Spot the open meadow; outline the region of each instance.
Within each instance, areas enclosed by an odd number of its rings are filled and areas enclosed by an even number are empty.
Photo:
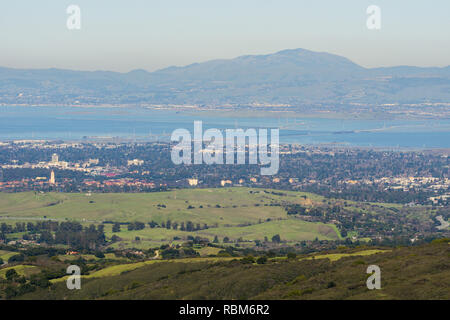
[[[181,242],[189,236],[197,236],[208,238],[211,242],[216,236],[222,241],[226,236],[231,241],[241,240],[243,243],[258,240],[270,239],[278,233],[284,241],[295,242],[306,240],[333,240],[341,239],[337,229],[333,224],[313,223],[289,216],[283,206],[289,204],[299,204],[306,207],[313,207],[323,202],[323,197],[308,193],[270,190],[251,188],[221,188],[217,189],[188,189],[150,193],[83,194],[69,193],[16,193],[12,194],[0,193],[0,212],[1,222],[12,223],[29,221],[33,222],[51,219],[59,221],[76,221],[85,225],[109,222],[121,222],[121,232],[112,232],[112,223],[105,223],[105,234],[110,239],[114,234],[121,238],[113,247],[133,247],[140,248],[157,246],[163,243]],[[154,221],[160,225],[168,220],[179,225],[190,221],[195,225],[202,225],[201,230],[186,231],[163,228],[150,228],[147,223]],[[126,223],[138,221],[145,223],[146,227],[140,230],[128,230]],[[18,233],[11,236],[20,236]]]

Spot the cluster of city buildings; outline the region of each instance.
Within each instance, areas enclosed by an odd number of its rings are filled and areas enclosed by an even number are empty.
[[[345,180],[341,182],[342,184],[353,185],[377,185],[382,186],[384,190],[398,190],[406,192],[413,190],[420,190],[426,192],[441,193],[437,196],[429,197],[429,200],[436,205],[440,200],[444,200],[450,199],[450,178],[422,177],[383,177],[379,179]],[[441,194],[448,190],[448,193]]]
[[[111,187],[130,187],[146,189],[152,189],[156,187],[156,184],[153,182],[148,182],[144,180],[128,178],[120,178],[116,179],[110,179],[102,181],[90,180],[84,180],[83,183],[85,186],[98,188]],[[160,187],[166,186],[161,184]]]
[[[8,181],[3,181],[0,178],[0,190],[5,189],[11,189],[28,188],[50,186],[57,186],[58,182],[62,184],[69,183],[71,179],[65,178],[57,180],[55,171],[60,170],[76,171],[85,173],[94,176],[102,176],[111,178],[124,173],[128,173],[128,169],[115,167],[109,165],[103,166],[99,165],[99,159],[89,159],[86,161],[72,163],[65,161],[61,161],[58,154],[54,153],[49,161],[43,161],[36,163],[25,162],[20,164],[18,160],[12,160],[10,164],[4,164],[0,166],[0,174],[2,174],[2,169],[45,169],[49,171],[49,176],[37,176],[34,178],[26,178]],[[155,188],[155,183],[142,180],[126,178],[112,179],[100,182],[93,180],[86,180],[82,183],[87,186],[98,186],[99,188],[107,186],[124,186],[150,188]],[[139,159],[128,160],[128,166],[139,166],[143,165],[144,161]],[[26,141],[19,141],[23,143],[29,143]],[[146,174],[143,171],[142,175]]]
[[[410,190],[419,188],[425,191],[435,191],[446,190],[450,188],[450,178],[423,177],[383,177],[379,179],[344,180],[340,183],[352,185],[365,184],[372,185],[374,184],[384,186],[386,191],[388,189],[395,190],[401,190],[406,192]]]

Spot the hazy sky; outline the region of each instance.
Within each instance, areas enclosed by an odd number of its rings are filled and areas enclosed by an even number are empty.
[[[361,65],[368,67],[400,65],[445,66],[450,64],[450,0],[444,0],[284,0],[70,0],[13,0],[0,2],[0,66],[27,68],[47,68],[51,67],[90,70],[104,70],[125,71],[140,68],[150,71],[172,65],[182,65],[220,58],[230,58],[247,54],[266,54],[290,48],[303,48],[316,51],[324,51],[344,56]],[[71,3],[81,7],[81,30],[69,31],[66,26],[67,16],[66,9]],[[366,10],[369,5],[378,5],[381,9],[381,30],[368,30],[366,26],[367,15]]]

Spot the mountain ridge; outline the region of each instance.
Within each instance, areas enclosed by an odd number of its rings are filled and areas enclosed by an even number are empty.
[[[370,67],[364,67],[343,56],[338,55],[321,51],[314,51],[301,48],[297,48],[293,49],[286,49],[275,52],[276,53],[263,54],[243,55],[232,58],[213,59],[179,66],[175,65],[154,70],[155,71],[149,71],[145,69],[139,68],[123,72],[98,69],[100,70],[81,70],[65,68],[47,67],[49,68],[20,68],[0,66],[0,71],[4,70],[29,71],[46,71],[50,70],[59,71],[77,72],[96,73],[108,72],[123,75],[137,72],[150,74],[162,71],[168,69],[178,69],[211,62],[222,61],[224,62],[239,59],[254,57],[262,57],[278,55],[289,52],[304,51],[316,54],[324,54],[342,58],[361,68],[368,70],[375,70],[390,69],[405,68],[428,69],[434,69],[438,70],[447,69],[450,71],[450,65],[440,67],[438,66],[425,66],[403,65],[390,66]]]
[[[230,59],[218,59],[181,66],[172,66],[151,72],[141,69],[135,69],[125,73],[104,70],[84,71],[52,68],[42,69],[20,69],[0,67],[0,103],[27,103],[72,103],[77,100],[83,103],[119,103],[132,104],[155,103],[222,104],[226,103],[245,104],[259,102],[299,104],[318,103],[322,104],[335,103],[397,103],[450,102],[450,66],[442,67],[426,67],[404,66],[365,68],[344,57],[324,52],[317,52],[304,49],[285,49],[272,54],[252,55],[245,55]]]

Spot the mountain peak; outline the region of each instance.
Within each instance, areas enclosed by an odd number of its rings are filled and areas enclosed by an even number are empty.
[[[145,74],[146,76],[149,72],[143,69],[134,69],[130,71],[126,74],[134,75]]]
[[[276,55],[292,55],[308,53],[318,53],[313,51],[301,48],[295,48],[291,49],[286,49],[279,51],[273,54]]]

